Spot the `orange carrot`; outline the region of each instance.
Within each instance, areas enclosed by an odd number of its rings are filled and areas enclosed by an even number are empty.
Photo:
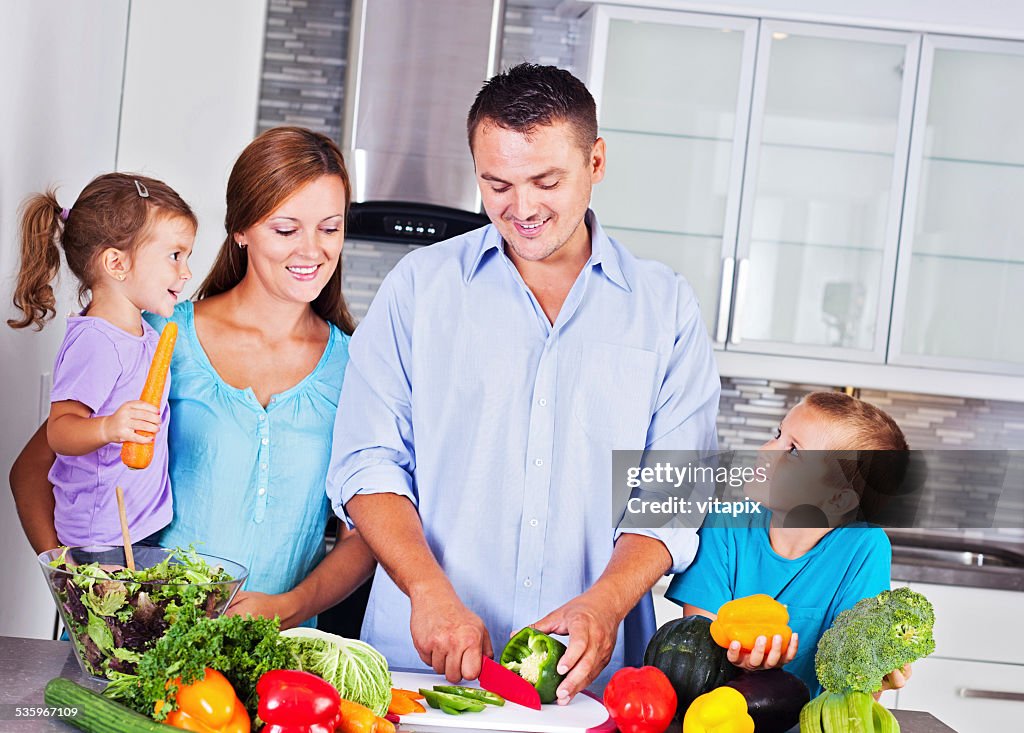
[[[159,408],[162,400],[168,372],[177,335],[177,323],[167,322],[162,332],[144,386],[140,399]],[[143,469],[149,466],[153,458],[154,448],[153,443],[142,443],[124,442],[122,446],[121,457],[123,463],[131,469]],[[154,433],[146,431],[138,431],[142,436],[153,437]]]

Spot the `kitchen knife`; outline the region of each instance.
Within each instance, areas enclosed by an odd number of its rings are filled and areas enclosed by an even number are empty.
[[[482,688],[498,695],[511,702],[536,710],[541,710],[541,702],[539,693],[534,686],[514,672],[507,669],[497,662],[487,656],[483,656],[481,671],[478,681]]]

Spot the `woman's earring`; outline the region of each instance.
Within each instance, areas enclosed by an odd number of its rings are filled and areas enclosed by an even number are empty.
[[[121,273],[117,275],[117,279],[120,281],[124,281],[126,277],[127,276],[123,273]]]
[[[244,249],[247,245],[240,241],[236,243],[240,249]]]

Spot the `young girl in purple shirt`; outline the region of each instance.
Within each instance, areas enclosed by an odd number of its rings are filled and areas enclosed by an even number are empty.
[[[169,317],[190,274],[187,263],[197,228],[196,216],[176,192],[160,181],[133,174],[112,173],[99,176],[87,185],[72,208],[61,208],[53,190],[31,196],[24,204],[21,225],[21,262],[13,301],[24,315],[7,323],[14,328],[41,327],[56,314],[52,283],[60,269],[62,249],[68,267],[78,280],[79,300],[89,299],[81,314],[68,317],[67,330],[55,361],[47,435],[48,444],[57,455],[49,476],[54,486],[56,532],[64,545],[122,544],[115,487],[122,487],[131,540],[142,541],[168,524],[172,517],[167,448],[168,408],[157,408],[139,399],[160,336],[142,317],[143,310]],[[154,458],[148,469],[130,470],[120,460],[121,442],[154,443]],[[155,438],[144,437],[139,431],[155,432]]]

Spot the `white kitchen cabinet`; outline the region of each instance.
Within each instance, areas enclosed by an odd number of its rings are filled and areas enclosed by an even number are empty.
[[[745,351],[884,362],[903,189],[919,43],[917,34],[770,21],[761,22],[737,249],[737,284],[728,348]]]
[[[597,98],[601,131],[609,150],[607,176],[593,191],[593,204],[605,229],[638,256],[659,260],[685,275],[696,292],[707,325],[721,347],[724,343],[732,290],[734,254],[757,31],[757,20],[599,6],[592,13],[589,85]]]
[[[891,362],[900,364],[1024,375],[1024,340],[1019,338],[1019,317],[1024,308],[1024,206],[1024,97],[1014,91],[1024,88],[1024,43],[925,36],[909,171],[892,333]]]
[[[912,677],[907,686],[898,692],[896,709],[927,710],[960,733],[985,733],[1011,729],[1006,726],[1024,714],[1024,641],[1017,632],[1024,613],[1024,593],[969,587],[915,583],[905,584],[928,597],[935,609],[936,620],[934,631],[936,650],[932,655],[914,663]]]
[[[929,657],[916,663],[913,668],[913,675],[907,686],[900,691],[896,709],[927,711],[959,733],[987,733],[1016,729],[1024,712],[1024,665],[978,662]],[[993,642],[992,636],[980,629],[977,635],[979,645]],[[994,699],[998,697],[1016,699]]]
[[[1019,243],[1024,199],[1024,102],[1012,90],[1024,83],[1024,42],[957,38],[900,30],[658,10],[595,4],[588,12],[590,45],[583,69],[597,100],[601,132],[610,146],[607,178],[594,190],[594,205],[609,232],[639,256],[660,260],[685,276],[696,292],[724,375],[855,386],[1024,401],[1024,340],[1012,337],[1017,317],[1024,307],[1024,250]]]

